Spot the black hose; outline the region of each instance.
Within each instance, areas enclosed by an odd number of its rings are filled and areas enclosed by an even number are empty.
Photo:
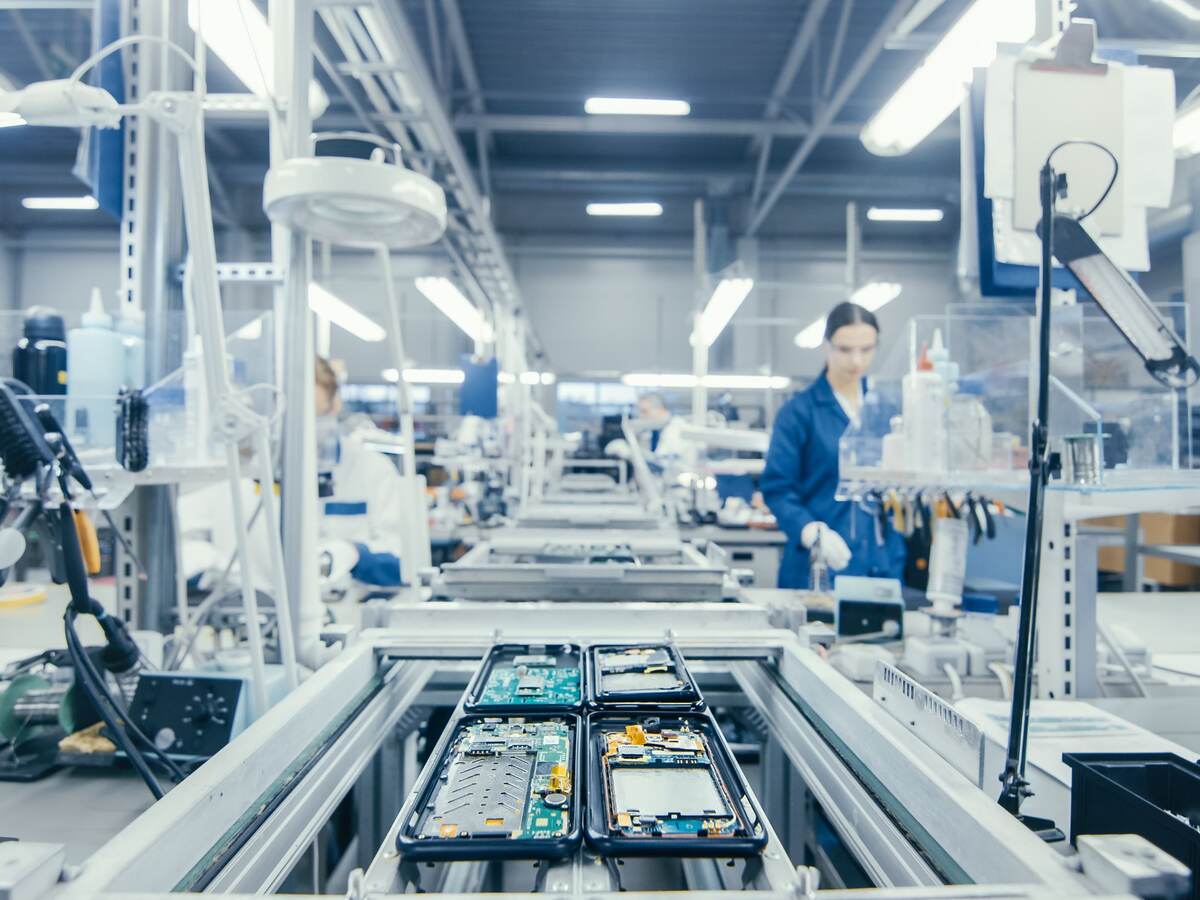
[[[65,632],[68,649],[71,654],[78,680],[105,723],[114,740],[124,752],[153,795],[156,801],[166,795],[157,779],[138,750],[133,746],[127,734],[121,729],[112,716],[108,701],[100,697],[91,681],[87,664],[90,660],[80,643],[74,627],[74,610],[68,608],[65,618]]]
[[[114,697],[113,699],[105,684],[103,677],[96,668],[90,657],[85,652],[83,663],[93,683],[98,684],[110,701],[113,707],[125,724],[125,730],[133,735],[134,739],[138,741],[150,749],[176,781],[182,781],[186,776],[182,769],[141,731],[139,727],[131,720],[127,713]]]

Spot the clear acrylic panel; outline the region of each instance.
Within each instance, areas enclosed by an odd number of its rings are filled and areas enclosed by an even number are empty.
[[[183,366],[143,390],[148,409],[150,465],[206,464],[218,460],[208,424],[210,415],[205,391],[202,353],[186,349]],[[234,391],[241,391],[245,402],[263,417],[275,418],[280,406],[275,387],[275,339],[272,313],[252,310],[224,312],[227,327],[226,358]],[[119,393],[91,390],[62,377],[60,394],[34,394],[37,402],[47,402],[86,466],[115,465]],[[0,312],[0,347],[12,348],[0,354],[0,375],[15,378],[13,351],[24,336],[26,311]],[[174,313],[167,329],[170,334],[186,334],[185,314]],[[64,325],[68,331],[78,325],[78,316],[66,315]],[[40,385],[44,389],[57,386],[55,378],[45,376]],[[126,357],[131,372],[140,368],[140,357],[135,364]]]
[[[1016,484],[1027,465],[1029,432],[1036,408],[1036,382],[1032,377],[1037,337],[1032,308],[1015,305],[962,306],[936,316],[919,316],[909,320],[899,339],[877,363],[860,422],[847,428],[839,449],[844,493],[858,493],[852,482],[932,483],[960,487]],[[1147,373],[1141,359],[1094,303],[1085,301],[1053,308],[1051,322],[1050,436],[1052,449],[1060,450],[1066,437],[1087,434],[1101,442],[1103,459],[1100,484],[1113,473],[1171,471],[1191,464],[1190,410],[1186,393],[1167,390]],[[1181,304],[1160,306],[1160,311],[1187,341],[1186,311]],[[915,372],[922,358],[932,363],[932,371]]]

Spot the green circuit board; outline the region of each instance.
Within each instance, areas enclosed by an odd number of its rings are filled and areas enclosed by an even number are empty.
[[[631,837],[719,839],[738,836],[742,831],[729,788],[715,765],[708,739],[700,732],[685,726],[677,728],[644,727],[638,723],[621,726],[600,726],[605,804],[610,831]]]
[[[541,706],[575,707],[581,702],[581,672],[577,658],[563,665],[554,655],[525,654],[498,661],[493,665],[477,702],[479,706],[527,706],[534,708]]]
[[[549,839],[567,836],[571,827],[571,797],[573,789],[572,752],[573,731],[566,720],[556,719],[526,722],[523,718],[491,718],[465,726],[455,737],[445,757],[438,785],[418,827],[418,838],[450,840],[478,838]]]

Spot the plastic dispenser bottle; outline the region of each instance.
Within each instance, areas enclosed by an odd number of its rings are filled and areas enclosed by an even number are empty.
[[[123,372],[123,386],[130,389],[139,389],[145,386],[145,322],[143,310],[125,303],[116,324],[116,330],[121,336],[124,361]]]
[[[89,310],[81,316],[81,326],[70,330],[67,336],[68,392],[66,429],[85,447],[113,447],[115,442],[116,397],[124,381],[125,359],[120,336],[112,327],[112,318],[104,309],[100,288],[93,288]]]
[[[13,351],[13,374],[16,379],[24,383],[38,396],[62,395],[66,393],[67,373],[67,353],[64,320],[56,310],[42,306],[34,306],[27,311],[23,325],[23,336],[17,343]],[[56,409],[55,414],[61,417],[62,409]]]
[[[930,352],[927,348],[922,353],[915,368],[904,377],[902,385],[903,425],[905,453],[910,470],[944,472],[947,468],[946,415],[946,387],[942,376],[936,371],[930,358]],[[942,350],[940,330],[934,332],[934,345]]]

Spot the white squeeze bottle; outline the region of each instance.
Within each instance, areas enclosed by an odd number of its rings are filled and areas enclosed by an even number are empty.
[[[85,447],[113,447],[115,443],[116,398],[124,381],[125,361],[120,335],[112,328],[112,318],[104,309],[101,291],[98,287],[92,290],[89,310],[82,315],[80,327],[72,329],[67,333],[67,421],[63,427]]]
[[[139,389],[145,386],[145,317],[143,311],[139,308],[124,304],[116,325],[116,330],[121,336],[124,362],[123,371],[123,386],[129,389]]]
[[[902,417],[905,453],[909,470],[941,472],[947,470],[947,446],[945,426],[946,412],[946,387],[942,376],[934,371],[928,351],[923,351],[916,367],[905,376],[902,383]],[[940,333],[935,333],[935,339],[940,345]]]

